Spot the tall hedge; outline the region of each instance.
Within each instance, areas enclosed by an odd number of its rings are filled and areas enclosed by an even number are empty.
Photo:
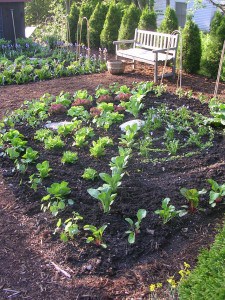
[[[100,40],[101,47],[106,48],[107,48],[108,52],[112,52],[115,48],[114,44],[113,46],[113,41],[117,40],[118,34],[118,33],[120,26],[122,14],[119,6],[118,6],[113,2],[112,2],[107,13],[102,32],[101,31]]]
[[[90,41],[91,47],[95,47],[96,48],[100,47],[100,37],[101,31],[102,31],[106,16],[108,10],[108,6],[101,2],[99,2],[96,6],[91,16],[89,21],[90,31]]]
[[[125,12],[122,18],[121,24],[119,29],[118,40],[127,39],[133,39],[135,30],[138,26],[138,25],[140,18],[141,12],[139,8],[138,8],[132,3]]]
[[[165,16],[159,27],[158,31],[160,32],[167,33],[172,33],[173,31],[178,29],[178,19],[175,10],[173,9],[169,6],[168,5],[165,11]]]
[[[76,4],[77,3],[73,3],[70,9],[70,13],[69,14],[68,19],[70,34],[70,42],[75,43],[76,40],[77,42],[77,28],[79,17],[79,13],[80,13],[79,9]]]
[[[151,9],[150,11],[147,6],[142,12],[139,22],[138,27],[140,29],[154,31],[156,31],[157,27],[157,17],[155,11]]]
[[[182,48],[183,68],[186,72],[191,73],[195,73],[200,69],[201,53],[202,52],[201,47],[201,40],[200,31],[198,27],[193,21],[190,17],[186,23],[182,33],[182,43],[183,47]]]

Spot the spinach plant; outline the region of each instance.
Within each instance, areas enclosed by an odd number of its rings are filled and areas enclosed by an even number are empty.
[[[131,244],[135,243],[136,235],[140,233],[140,225],[142,221],[146,216],[147,212],[145,209],[139,209],[136,215],[137,217],[137,221],[135,222],[130,218],[125,218],[125,220],[129,223],[130,227],[130,230],[126,231],[126,234],[128,234],[128,242]]]

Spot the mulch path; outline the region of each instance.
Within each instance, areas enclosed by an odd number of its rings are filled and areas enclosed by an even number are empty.
[[[190,245],[172,256],[169,248],[150,265],[144,263],[127,270],[126,274],[122,272],[115,277],[101,276],[87,272],[79,276],[67,261],[67,257],[62,257],[65,245],[51,240],[50,232],[40,230],[42,224],[36,215],[32,213],[28,214],[26,204],[16,199],[12,192],[15,187],[6,185],[1,174],[0,177],[0,234],[1,238],[0,257],[0,299],[110,299],[139,299],[145,296],[148,288],[144,283],[145,281],[141,274],[148,274],[158,280],[165,278],[177,265],[177,270],[187,257],[192,265],[196,262],[196,256],[199,249],[210,244],[214,239],[216,223],[222,222],[220,216],[206,227],[200,227],[198,232],[194,233],[190,239]],[[108,73],[85,75],[63,78],[17,86],[18,85],[0,87],[1,117],[7,112],[19,107],[23,101],[41,97],[44,93],[59,94],[62,90],[73,93],[79,89],[87,89],[90,93],[94,93],[95,88],[100,84],[107,86],[115,82],[128,85],[136,81],[152,80],[152,68],[140,63],[136,71],[131,73],[128,67],[123,75],[112,75]],[[196,75],[183,74],[182,83],[182,88],[187,91],[192,89],[196,97],[201,93],[207,95],[208,99],[213,96],[215,81]],[[167,85],[169,92],[174,93],[178,85],[174,81],[166,79],[162,82]],[[225,84],[219,84],[219,97],[224,100]],[[70,278],[57,270],[54,263],[70,274]],[[166,294],[164,299],[169,299]]]

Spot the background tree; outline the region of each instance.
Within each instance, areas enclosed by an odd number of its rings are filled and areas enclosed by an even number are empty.
[[[138,28],[141,29],[145,30],[156,31],[157,27],[157,19],[155,11],[151,9],[149,10],[147,6],[142,12],[138,25]]]
[[[138,26],[138,23],[140,19],[141,12],[139,8],[138,8],[133,4],[131,4],[127,10],[125,12],[122,18],[121,24],[119,29],[118,40],[127,39],[132,39],[134,36],[135,28],[139,27]]]
[[[200,31],[198,27],[193,21],[189,16],[182,33],[182,43],[183,47],[182,48],[183,68],[186,72],[191,73],[195,73],[200,69],[201,51],[201,42]]]
[[[108,6],[101,2],[99,2],[96,6],[91,16],[89,21],[90,31],[90,41],[91,47],[99,48],[100,46],[100,36],[101,32],[103,29],[103,27],[108,9]]]
[[[49,16],[49,12],[51,1],[52,0],[34,0],[30,2],[28,2],[26,3],[25,8],[25,17],[26,25],[37,25],[43,23],[41,22],[45,22],[46,18]]]
[[[113,2],[112,2],[107,13],[102,32],[101,33],[100,38],[100,42],[102,47],[107,49],[111,53],[114,49],[113,41],[117,40],[118,36],[119,26],[120,28],[121,19],[122,15],[120,7]]]
[[[159,32],[168,33],[172,33],[173,31],[178,29],[178,21],[175,10],[173,9],[169,6],[168,5],[165,11],[165,16],[159,27]]]
[[[68,17],[69,31],[70,38],[70,42],[75,43],[76,40],[77,42],[77,27],[79,18],[79,14],[80,12],[78,6],[77,7],[76,3],[73,3],[70,9],[70,12]]]

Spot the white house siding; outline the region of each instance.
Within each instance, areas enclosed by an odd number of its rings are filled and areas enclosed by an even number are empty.
[[[210,27],[210,23],[213,17],[216,10],[216,7],[214,6],[210,3],[205,0],[202,3],[206,5],[205,6],[204,8],[199,9],[194,12],[194,16],[193,19],[198,26],[200,30],[205,31],[209,31]],[[164,17],[164,13],[166,8],[166,0],[156,0],[155,3],[155,10],[158,14],[157,19],[157,25],[158,27],[161,23]],[[194,5],[194,1],[192,0],[191,1],[181,0],[175,1],[177,0],[170,0],[170,5],[174,10],[175,8],[176,2],[181,2],[185,3],[187,2],[187,10],[191,10],[192,12]]]

